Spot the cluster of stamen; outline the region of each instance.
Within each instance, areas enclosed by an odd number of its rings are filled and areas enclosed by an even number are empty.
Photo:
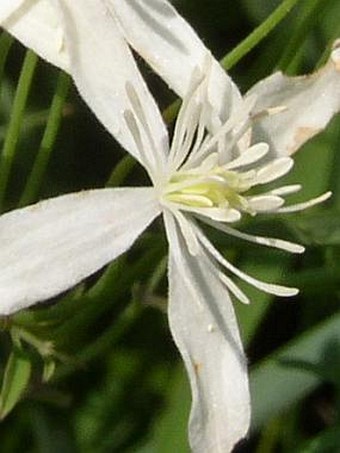
[[[268,183],[284,175],[291,169],[293,162],[291,158],[278,158],[262,166],[257,163],[266,155],[269,148],[266,143],[258,143],[248,149],[239,157],[224,165],[218,165],[218,153],[212,153],[196,168],[177,170],[170,178],[164,190],[163,195],[164,200],[182,210],[194,212],[218,221],[227,222],[235,222],[241,218],[242,213],[255,215],[259,212],[268,212],[277,211],[284,204],[284,200],[277,192],[269,192],[259,195],[250,195],[249,191],[256,186]],[[284,192],[290,192],[298,190],[300,186],[288,186]],[[256,163],[255,168],[247,169],[250,165]]]
[[[140,100],[132,85],[127,85],[127,96],[132,107],[124,113],[126,124],[137,147],[140,151],[140,158],[150,176],[161,203],[166,210],[171,212],[174,223],[179,229],[192,256],[206,256],[221,282],[236,298],[245,303],[249,302],[248,298],[223,271],[229,272],[261,290],[279,296],[291,296],[297,294],[297,289],[262,282],[239,270],[223,257],[201,230],[196,222],[195,217],[207,224],[229,235],[255,243],[295,253],[302,253],[305,249],[301,245],[275,238],[251,235],[234,228],[229,224],[238,221],[244,213],[255,215],[259,213],[284,213],[300,211],[322,202],[329,198],[330,192],[302,203],[286,206],[284,197],[300,190],[301,185],[287,185],[261,192],[261,187],[280,178],[289,172],[293,165],[293,160],[289,157],[268,158],[269,145],[261,142],[250,146],[251,128],[254,119],[251,113],[255,100],[249,97],[244,99],[225,123],[212,128],[214,113],[206,95],[206,79],[199,74],[194,75],[188,95],[184,100],[178,116],[171,146],[165,160],[163,154],[158,155],[150,128],[144,114]],[[278,114],[285,106],[280,106],[261,113],[261,115]]]

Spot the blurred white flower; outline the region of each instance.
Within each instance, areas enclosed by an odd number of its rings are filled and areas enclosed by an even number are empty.
[[[191,384],[193,399],[189,430],[190,444],[194,452],[228,452],[247,432],[251,415],[246,363],[230,297],[230,293],[242,302],[248,303],[247,297],[229,277],[234,274],[263,291],[282,296],[297,294],[297,289],[261,282],[237,269],[219,253],[201,229],[200,223],[205,223],[231,235],[264,245],[298,253],[304,251],[302,246],[278,239],[248,235],[230,226],[246,214],[291,212],[307,208],[328,198],[328,193],[302,204],[284,207],[284,197],[300,189],[299,185],[284,186],[255,195],[248,194],[251,188],[264,185],[281,177],[291,169],[293,162],[290,157],[275,156],[265,141],[252,141],[252,127],[260,118],[275,121],[289,111],[291,98],[281,99],[276,109],[255,109],[264,101],[255,93],[246,97],[223,124],[217,127],[218,118],[208,98],[212,64],[208,56],[203,70],[194,71],[187,95],[184,99],[177,121],[171,146],[160,113],[147,90],[141,95],[129,81],[125,86],[125,106],[120,119],[128,136],[125,141],[132,143],[134,154],[147,171],[154,186],[145,188],[98,189],[57,197],[26,208],[13,211],[0,217],[0,263],[1,267],[0,286],[1,314],[6,315],[54,296],[70,288],[123,253],[158,215],[162,214],[169,243],[169,321],[172,334],[185,362]],[[314,76],[306,79],[283,79],[292,88],[297,82],[300,94],[318,86],[325,90],[322,81],[331,79],[339,61],[336,48],[328,64]],[[318,125],[323,128],[325,118],[321,115]],[[273,133],[268,140],[276,142]],[[331,92],[338,87],[332,82]],[[212,132],[214,121],[216,130]]]

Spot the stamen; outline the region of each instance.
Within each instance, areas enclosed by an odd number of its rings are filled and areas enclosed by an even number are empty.
[[[254,145],[249,148],[241,154],[241,156],[233,160],[228,164],[224,165],[223,168],[227,170],[230,170],[251,164],[259,160],[267,154],[269,150],[269,144],[261,142]]]
[[[182,192],[180,193],[175,193],[167,195],[167,199],[171,202],[179,203],[180,204],[187,205],[191,207],[210,208],[214,205],[213,204],[212,202],[208,197],[196,194],[186,194]]]
[[[272,190],[268,193],[270,193],[273,195],[283,196],[292,194],[297,192],[301,190],[302,186],[298,184],[294,185],[291,185],[283,186],[279,188]]]
[[[266,184],[275,180],[281,177],[286,174],[290,171],[294,164],[293,158],[286,157],[276,159],[267,165],[261,168],[257,171],[256,184]]]
[[[210,242],[199,229],[200,228],[195,227],[198,239],[211,255],[215,258],[217,262],[237,276],[253,286],[267,293],[283,297],[289,297],[298,294],[299,290],[295,288],[292,288],[279,285],[265,283],[258,280],[241,271],[235,267],[220,254],[213,246]]]
[[[292,242],[270,237],[264,237],[255,235],[251,235],[240,231],[233,228],[225,224],[222,224],[211,220],[204,217],[199,217],[200,220],[209,225],[225,233],[238,238],[257,244],[275,248],[283,250],[292,253],[297,253],[299,254],[304,252],[305,248],[301,245]]]
[[[210,219],[215,220],[219,222],[223,222],[232,223],[240,220],[242,214],[237,210],[232,208],[224,207],[219,208],[217,207],[197,207],[193,206],[185,205],[167,200],[166,205],[173,209],[179,209],[191,213],[197,214],[201,216],[209,217]]]
[[[196,128],[202,107],[202,103],[195,99],[195,95],[202,84],[204,78],[199,68],[195,66],[190,82],[188,94],[184,97],[181,108],[178,115],[175,127],[174,134],[170,150],[169,156],[170,170],[171,172],[177,169],[185,159],[189,150],[188,148],[185,153],[183,147],[183,140],[190,126],[191,133],[195,133]]]
[[[284,204],[284,199],[275,195],[268,195],[264,194],[264,195],[249,197],[247,199],[250,211],[253,211],[254,213],[265,212],[277,211],[278,208]]]
[[[202,302],[198,295],[191,269],[189,263],[187,262],[186,255],[182,252],[181,247],[181,239],[180,234],[178,230],[179,228],[175,221],[175,217],[171,211],[172,216],[165,210],[163,214],[166,227],[166,231],[168,236],[169,242],[171,245],[172,251],[172,255],[176,261],[176,265],[178,266],[179,270],[188,290],[191,294],[199,309],[202,310],[203,308]],[[184,243],[186,240],[183,235]],[[200,243],[198,246],[201,249]]]
[[[198,254],[199,248],[199,244],[196,236],[192,226],[190,222],[188,222],[180,211],[174,211],[173,213],[178,223],[182,233],[187,245],[189,252],[192,256],[196,256]]]
[[[163,156],[162,155],[157,148],[155,143],[153,134],[150,129],[148,121],[145,116],[145,110],[142,106],[138,95],[134,87],[130,82],[126,82],[125,86],[127,95],[130,102],[132,108],[132,112],[138,120],[142,126],[147,138],[149,145],[153,152],[149,153],[147,149],[143,149],[145,154],[149,154],[148,157],[147,162],[151,163],[151,159],[152,160],[158,173],[161,171],[159,159],[159,156]],[[158,158],[154,157],[158,155]]]
[[[321,203],[325,201],[331,197],[332,193],[331,191],[325,193],[320,196],[304,202],[289,206],[278,209],[276,212],[281,213],[289,213],[301,211]]]
[[[278,106],[274,107],[270,107],[260,111],[252,115],[252,119],[253,121],[257,121],[264,118],[265,117],[275,115],[283,112],[287,110],[289,108],[286,106]]]
[[[186,169],[194,167],[200,160],[204,158],[205,154],[210,150],[216,145],[217,145],[220,139],[224,137],[235,128],[237,124],[246,122],[249,117],[249,113],[256,101],[256,97],[252,96],[245,100],[241,108],[230,117],[220,128],[213,136],[209,135],[202,145],[195,154],[190,154],[187,162],[185,166]]]
[[[153,176],[152,166],[149,163],[148,156],[146,151],[144,145],[137,122],[133,113],[131,110],[124,110],[124,118],[127,126],[135,143],[136,147],[139,151],[141,155],[142,159],[142,163],[149,173],[151,178],[154,179]]]
[[[250,300],[249,299],[241,289],[227,276],[223,273],[219,271],[218,276],[221,281],[227,288],[241,303],[246,304],[250,304]]]
[[[170,172],[177,170],[186,158],[190,150],[195,133],[196,129],[199,119],[200,111],[203,105],[192,102],[186,107],[185,113],[179,127],[175,127],[174,137],[171,148],[170,153]]]

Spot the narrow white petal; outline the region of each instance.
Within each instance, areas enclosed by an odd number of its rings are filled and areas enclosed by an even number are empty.
[[[119,22],[128,41],[135,49],[150,65],[182,98],[188,91],[193,72],[197,67],[204,69],[205,61],[209,52],[188,23],[184,20],[167,0],[105,0],[112,14]],[[240,100],[240,94],[237,88],[220,66],[217,61],[213,59],[211,74],[209,80],[208,97],[215,110],[220,114],[222,121],[227,118],[237,105]]]
[[[129,48],[123,38],[120,30],[105,6],[104,2],[95,2],[91,0],[73,1],[66,2],[59,0],[60,7],[62,13],[67,46],[70,56],[71,74],[80,93],[102,123],[122,145],[148,169],[156,160],[159,165],[164,165],[168,147],[167,132],[158,108],[142,78]],[[148,151],[147,162],[143,157],[134,140],[126,123],[123,118],[126,111],[132,111],[138,120],[141,136],[144,146],[144,152]],[[143,122],[139,110],[139,104],[143,109],[143,116],[152,131],[153,146],[150,146],[150,135]],[[129,88],[133,86],[133,94]]]
[[[324,129],[333,116],[340,110],[340,51],[336,46],[340,44],[338,40],[327,64],[320,70],[308,76],[296,77],[288,77],[280,73],[276,73],[255,85],[250,91],[250,95],[257,94],[257,103],[254,110],[254,114],[275,106],[282,106],[286,108],[279,113],[254,120],[253,137],[255,141],[267,141],[274,153],[281,156],[290,155],[298,149],[309,139]]]
[[[6,315],[54,296],[70,288],[102,267],[128,249],[136,239],[160,211],[153,188],[129,188],[125,189],[103,189],[80,192],[47,200],[28,207],[10,212],[0,217],[0,314]]]
[[[228,292],[220,279],[217,271],[202,250],[198,257],[192,257],[186,248],[183,238],[170,214],[165,213],[166,228],[170,244],[169,271],[169,320],[171,331],[177,346],[182,354],[189,376],[192,392],[192,407],[189,428],[190,445],[193,452],[198,453],[212,452],[223,453],[231,452],[233,447],[248,431],[250,415],[250,403],[246,364],[233,307]]]
[[[69,72],[69,55],[65,43],[65,38],[59,9],[54,1],[48,0],[25,1],[21,0],[1,0],[0,11],[0,25],[19,40],[26,46],[34,50],[39,56],[58,67]]]

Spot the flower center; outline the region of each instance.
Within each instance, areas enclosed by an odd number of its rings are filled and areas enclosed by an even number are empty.
[[[267,212],[274,211],[280,208],[284,202],[283,198],[274,191],[265,192],[261,195],[251,195],[248,191],[253,187],[268,183],[284,175],[291,167],[293,161],[289,158],[278,158],[265,165],[261,165],[257,162],[267,151],[268,145],[260,143],[251,147],[241,156],[224,165],[219,165],[217,152],[210,154],[196,167],[185,164],[171,176],[162,192],[162,202],[173,208],[191,212],[208,217],[216,221],[233,222],[240,219],[243,212],[254,215],[260,212]],[[244,169],[250,166],[251,164],[252,169]]]
[[[216,166],[208,172],[190,171],[179,171],[173,175],[167,185],[164,195],[168,201],[182,205],[203,208],[208,207],[223,208],[230,207],[245,210],[247,205],[246,200],[241,194],[248,190],[251,186],[250,179],[252,172],[243,174],[238,172],[225,170],[223,167]]]

